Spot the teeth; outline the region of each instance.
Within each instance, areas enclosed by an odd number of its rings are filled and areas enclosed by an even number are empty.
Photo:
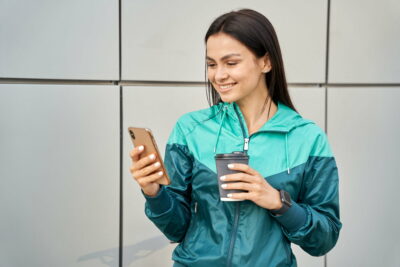
[[[235,84],[232,84],[223,86],[221,84],[220,88],[222,89],[226,89],[231,87]]]

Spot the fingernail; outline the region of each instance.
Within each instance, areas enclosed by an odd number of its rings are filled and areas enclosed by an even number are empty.
[[[155,167],[159,167],[160,166],[160,162],[156,162],[154,165]]]
[[[233,168],[234,166],[234,164],[228,164],[228,168]]]
[[[220,180],[224,181],[226,178],[226,176],[222,176],[221,175]]]
[[[161,171],[159,172],[158,173],[159,176],[163,175],[163,172]]]
[[[156,159],[155,158],[155,155],[153,154],[152,154],[148,157],[152,160]]]
[[[227,197],[230,198],[232,197],[232,194],[227,194]]]
[[[226,188],[228,186],[226,184],[222,184],[221,186],[222,188]]]
[[[138,147],[139,151],[142,151],[144,148],[144,146],[140,146]]]

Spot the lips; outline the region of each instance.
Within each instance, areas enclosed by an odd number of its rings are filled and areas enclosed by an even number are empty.
[[[220,92],[224,92],[228,91],[237,84],[235,83],[229,83],[231,84],[218,85],[219,89]]]

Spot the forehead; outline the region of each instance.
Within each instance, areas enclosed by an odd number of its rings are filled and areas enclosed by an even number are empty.
[[[251,51],[247,47],[237,40],[229,35],[224,33],[216,33],[218,34],[211,35],[208,39],[206,44],[207,54],[206,56],[213,59],[219,59],[224,56],[230,54],[238,54],[242,56],[247,56],[251,54]]]

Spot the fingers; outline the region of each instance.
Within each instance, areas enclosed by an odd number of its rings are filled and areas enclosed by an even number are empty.
[[[234,173],[236,174],[225,175],[220,177],[220,180],[225,182],[240,181],[249,183],[253,183],[260,182],[260,176],[256,175],[258,176],[251,175],[244,173]],[[262,179],[264,180],[263,177]]]
[[[162,170],[151,175],[137,178],[135,177],[136,180],[141,188],[143,188],[156,181],[160,178],[161,178],[164,173],[163,174]]]
[[[229,198],[254,201],[258,199],[263,193],[268,186],[266,180],[257,173],[256,175],[250,175],[246,173],[242,172],[228,175],[220,177],[221,180],[226,183],[221,184],[221,188],[228,190],[234,189],[246,191],[242,193],[232,193],[228,194]],[[245,166],[238,166],[242,169],[248,168]]]
[[[159,169],[161,165],[160,162],[156,162],[143,168],[136,171],[134,176],[137,177],[142,177],[147,176],[155,172]]]
[[[227,195],[229,197],[227,198],[242,200],[252,200],[253,198],[252,194],[250,193],[231,193]]]
[[[133,149],[130,153],[130,155],[132,159],[133,162],[135,162],[139,160],[140,153],[142,153],[144,149],[144,148],[143,144],[142,146],[138,146]]]
[[[227,190],[233,189],[237,189],[246,191],[250,192],[256,192],[261,191],[262,188],[260,184],[248,183],[226,183],[221,185],[221,187],[224,189],[229,189]]]
[[[241,182],[237,183],[226,183],[221,185],[222,188],[228,190],[233,189],[237,189],[247,191],[258,191],[260,187],[258,184],[248,183]]]
[[[133,161],[133,164],[131,170],[131,172],[135,172],[135,171],[143,169],[145,167],[150,164],[154,162],[156,158],[156,155],[154,154],[152,154],[148,156],[140,159],[137,161]],[[137,156],[135,155],[134,155],[135,158]],[[132,156],[132,161],[133,159],[133,157]]]
[[[159,190],[159,185],[155,182],[165,174],[160,170],[161,164],[159,161],[155,162],[157,158],[155,154],[151,154],[148,156],[140,158],[140,154],[144,151],[144,146],[136,146],[130,153],[132,161],[132,165],[130,171],[133,177],[145,193],[146,192],[154,192],[152,193],[147,193],[151,195]]]
[[[249,165],[245,164],[237,163],[233,163],[235,164],[228,164],[228,168],[232,170],[236,170],[239,171],[252,175],[258,175],[258,172],[251,168]]]

